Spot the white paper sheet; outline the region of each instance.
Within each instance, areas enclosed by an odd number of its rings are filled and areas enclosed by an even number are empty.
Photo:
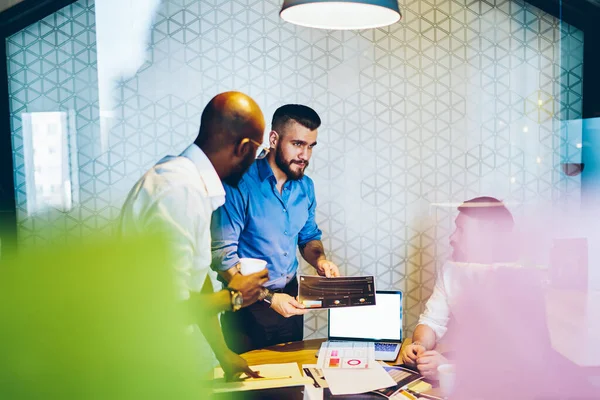
[[[330,368],[322,369],[332,394],[336,395],[343,394],[352,394],[363,393],[387,387],[394,386],[396,383],[380,364],[374,362],[373,366],[365,369],[332,369]]]
[[[296,363],[285,363],[283,364],[267,364],[252,366],[252,370],[259,371],[260,375],[266,379],[247,379],[242,381],[226,382],[224,378],[224,374],[222,368],[215,368],[213,387],[214,392],[223,392],[252,390],[281,387],[301,385],[312,385],[313,382],[311,378],[303,377]]]

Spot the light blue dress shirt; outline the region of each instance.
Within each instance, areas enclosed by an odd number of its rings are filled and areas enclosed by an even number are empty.
[[[281,195],[277,190],[275,177],[266,158],[255,161],[243,177],[236,189],[225,184],[226,198],[225,204],[214,212],[211,223],[213,267],[214,271],[225,271],[236,265],[241,257],[258,258],[266,261],[269,272],[269,281],[265,286],[270,289],[281,289],[294,277],[298,268],[296,253],[297,246],[303,246],[312,241],[321,239],[322,234],[315,221],[316,200],[313,181],[306,176],[299,180],[290,180],[285,183]]]

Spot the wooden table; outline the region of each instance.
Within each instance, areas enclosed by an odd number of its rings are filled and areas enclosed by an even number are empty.
[[[263,349],[254,350],[240,355],[247,361],[250,366],[264,364],[285,363],[296,362],[301,369],[303,364],[315,364],[317,360],[316,353],[319,349],[321,345],[326,339],[312,339],[303,341],[286,343],[268,347]]]
[[[321,345],[326,339],[310,339],[297,342],[293,342],[272,346],[262,349],[254,350],[240,355],[247,361],[250,366],[256,365],[267,364],[287,363],[296,362],[301,371],[303,364],[316,364],[317,360],[317,353]],[[441,397],[438,387],[424,393]],[[395,362],[387,362],[392,365],[400,364],[400,352]],[[411,339],[405,339],[402,344],[403,347],[410,343]]]
[[[311,339],[303,341],[286,343],[248,352],[241,355],[247,361],[250,366],[264,364],[285,363],[296,362],[301,369],[303,364],[316,364],[317,360],[317,353],[322,343],[327,339]],[[399,364],[400,352],[395,362],[388,362],[388,364],[393,365]],[[410,339],[405,339],[402,345],[403,346],[410,342]]]

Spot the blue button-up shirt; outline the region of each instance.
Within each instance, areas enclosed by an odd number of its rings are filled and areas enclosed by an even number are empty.
[[[322,234],[315,221],[316,200],[313,181],[306,176],[299,180],[290,180],[285,183],[281,195],[276,187],[276,179],[266,159],[259,159],[253,164],[242,178],[237,188],[225,185],[226,201],[224,205],[213,213],[211,225],[212,239],[212,268],[216,271],[225,271],[235,266],[241,257],[258,258],[266,261],[270,280],[265,286],[271,289],[281,289],[295,276],[298,266],[295,247],[304,245],[313,240],[320,240]]]

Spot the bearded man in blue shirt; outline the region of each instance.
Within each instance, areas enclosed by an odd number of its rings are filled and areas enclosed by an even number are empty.
[[[235,313],[227,312],[222,315],[221,322],[224,336],[230,349],[239,353],[284,342],[303,340],[303,316],[308,310],[294,298],[298,295],[296,247],[300,250],[301,255],[321,276],[335,277],[340,275],[338,267],[326,259],[321,239],[321,233],[315,221],[316,201],[313,181],[304,174],[317,141],[317,130],[321,123],[319,116],[312,108],[303,105],[289,104],[277,109],[273,116],[268,148],[264,147],[254,163],[249,169],[236,187],[225,185],[226,203],[213,214],[211,229],[213,260],[212,268],[219,273],[221,280],[226,284],[238,273],[239,259],[243,257],[266,260],[270,279],[260,301]]]

